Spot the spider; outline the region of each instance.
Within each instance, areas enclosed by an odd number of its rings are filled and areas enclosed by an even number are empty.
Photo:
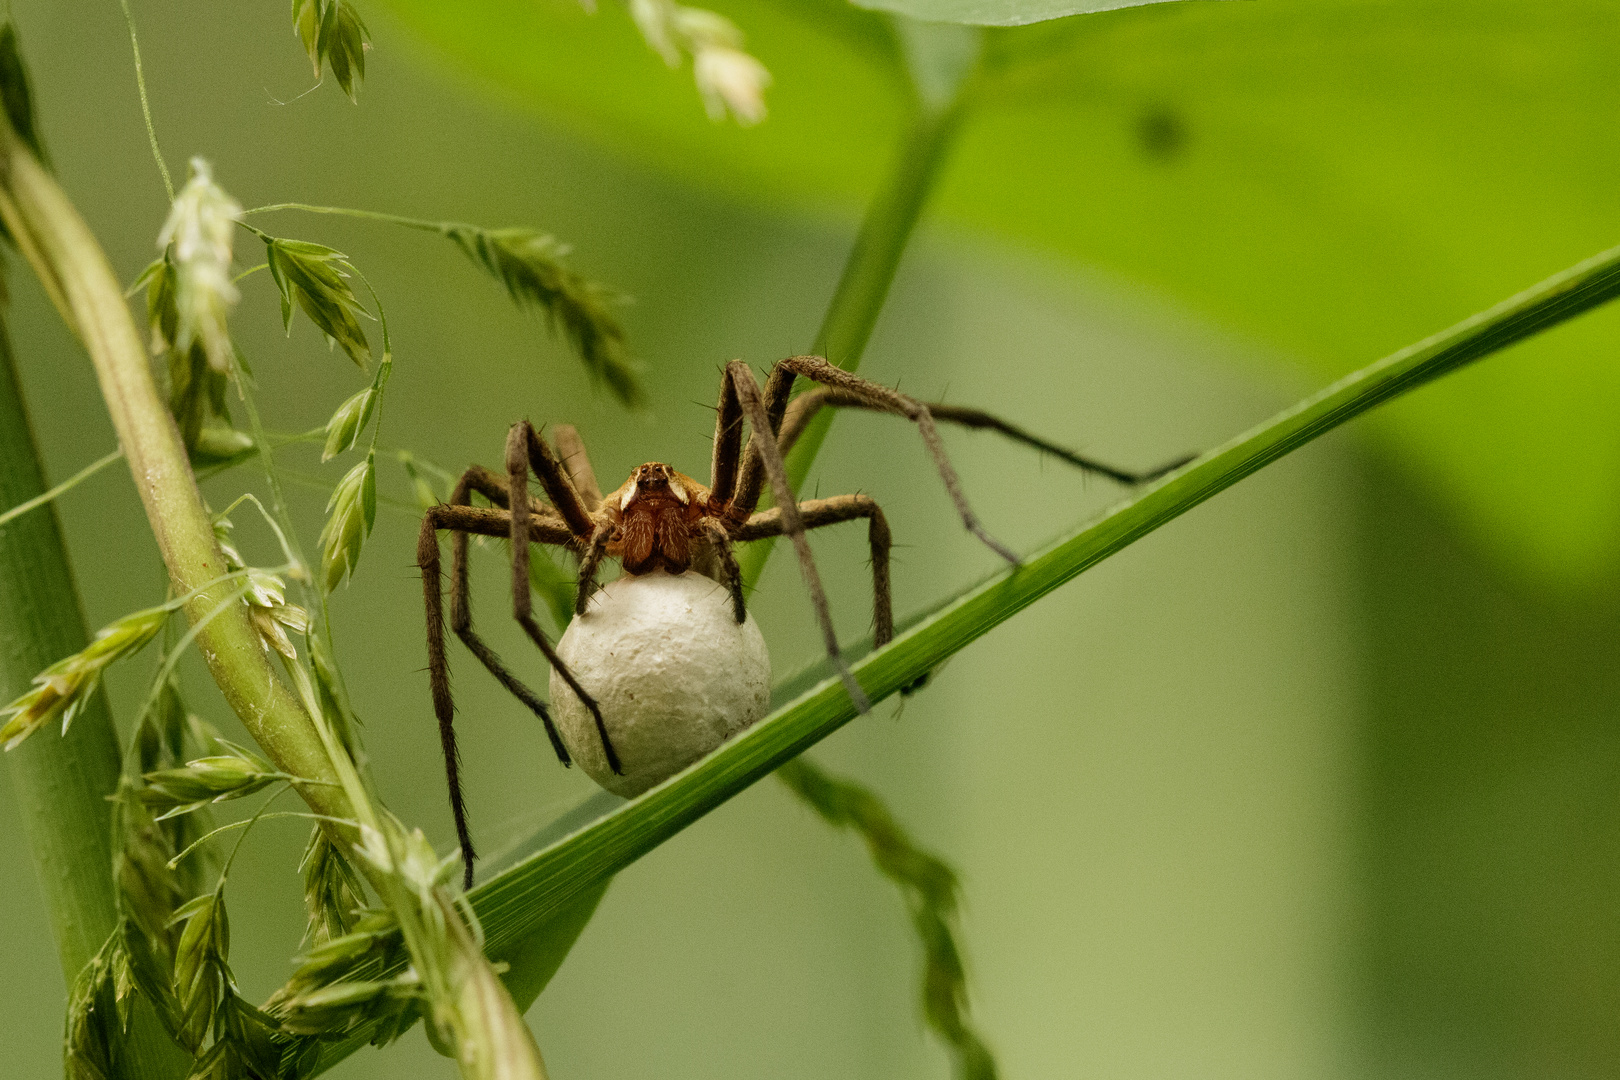
[[[527,420],[516,422],[507,433],[504,477],[475,464],[460,477],[449,502],[428,510],[417,546],[424,591],[431,691],[444,754],[451,807],[463,857],[465,885],[471,888],[475,856],[461,787],[444,632],[439,530],[451,531],[450,628],[503,686],[539,717],[562,765],[572,762],[544,702],[519,680],[473,629],[469,604],[468,535],[511,538],[513,615],[529,637],[592,715],[610,768],[623,772],[597,703],[562,661],[533,617],[529,578],[530,542],[556,545],[578,557],[577,614],[584,614],[603,558],[618,558],[626,575],[697,570],[726,586],[737,623],[746,620],[743,586],[734,552],[736,543],[786,535],[792,542],[829,656],[860,713],[870,709],[868,700],[842,658],[806,530],[861,519],[867,520],[873,584],[874,645],[881,647],[893,639],[889,525],[876,502],[862,493],[797,501],[790,490],[783,457],[822,407],[855,408],[899,415],[914,423],[966,529],[1015,567],[1019,558],[984,529],[968,504],[935,426],[935,419],[997,432],[1125,485],[1147,481],[1178,467],[1186,458],[1146,473],[1130,473],[1075,454],[979,410],[925,403],[842,370],[819,356],[794,356],[776,363],[762,389],[749,365],[737,359],[724,368],[708,487],[658,461],[639,465],[622,486],[604,497],[576,429],[558,424],[555,451]],[[795,381],[800,377],[821,385],[789,401]],[[541,502],[528,491],[531,468],[550,503]],[[776,506],[755,511],[767,482]],[[482,494],[492,507],[472,505],[471,492]]]

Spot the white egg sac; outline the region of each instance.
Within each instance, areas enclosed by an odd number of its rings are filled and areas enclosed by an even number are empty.
[[[770,697],[770,659],[762,636],[751,616],[741,626],[735,622],[728,591],[714,580],[690,571],[676,576],[660,571],[611,581],[594,595],[585,614],[573,619],[557,646],[558,654],[599,707],[623,770],[622,775],[611,772],[591,713],[554,670],[550,678],[552,714],[565,745],[585,773],[611,792],[633,798],[699,759],[765,715]]]

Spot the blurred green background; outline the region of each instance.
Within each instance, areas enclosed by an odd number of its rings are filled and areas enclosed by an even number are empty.
[[[813,751],[819,762],[865,780],[964,875],[975,1013],[1010,1077],[1620,1076],[1620,862],[1614,794],[1620,774],[1616,314],[1603,311],[1433,387],[1280,463],[1090,573],[961,655],[903,709],[888,703]],[[862,372],[917,394],[984,406],[1107,459],[1139,467],[1216,443],[1318,385],[1614,242],[1618,20],[1607,4],[1265,2],[1174,6],[1056,23],[996,46],[1015,73],[965,133],[868,351]],[[760,365],[808,346],[902,114],[899,77],[882,23],[827,0],[725,3],[777,80],[771,121],[747,132],[706,121],[686,73],[666,71],[613,7],[592,19],[561,0],[363,4],[376,44],[359,107],[311,81],[280,4],[137,3],[158,134],[173,169],[197,152],[245,205],[298,200],[556,230],[584,269],[636,298],[624,315],[654,406],[630,417],[591,388],[574,359],[444,243],[353,222],[282,214],[262,226],[349,253],[388,304],[397,353],[382,437],[450,468],[498,463],[504,429],[518,417],[579,424],[606,479],[650,458],[703,472],[719,365],[737,355]],[[946,1058],[922,1031],[914,1001],[917,955],[902,908],[851,838],[834,834],[768,781],[624,872],[530,1018],[555,1077],[944,1077]],[[14,2],[57,171],[128,280],[152,257],[166,202],[144,141],[124,25],[115,3]],[[337,638],[385,796],[445,848],[452,837],[426,689],[411,508],[384,504],[354,583],[336,598]],[[841,417],[811,481],[821,493],[867,490],[887,507],[897,536],[897,606],[911,610],[992,568],[954,521],[912,433],[879,417]],[[455,653],[474,828],[490,852],[592,790],[552,761],[532,718]],[[63,984],[8,790],[0,798],[8,918],[0,921],[8,1075],[56,1074]],[[89,365],[25,273],[13,271],[14,335],[48,473],[59,480],[114,446]],[[114,468],[60,502],[92,627],[160,598],[163,577],[127,474]],[[975,504],[1003,537],[1027,548],[1107,505],[1118,493],[983,436],[947,436]],[[276,429],[316,427],[361,377],[302,323],[284,338],[269,281],[255,275],[234,320]],[[268,822],[232,875],[233,965],[252,998],[284,979],[302,928],[296,824]],[[795,570],[778,559],[753,600],[781,673],[814,656],[817,639]],[[843,632],[863,630],[869,601],[859,529],[816,538]],[[451,1075],[417,1032],[397,1048],[355,1055],[335,1076]],[[503,618],[498,552],[477,559],[477,607],[498,649],[541,671]],[[287,452],[307,546],[342,464]],[[108,679],[121,718],[143,691],[145,658]],[[233,725],[196,668],[187,690],[212,721]],[[215,506],[254,482],[246,469],[207,484]],[[236,514],[246,553],[270,560],[270,538]],[[382,493],[408,504],[405,477],[385,471]]]

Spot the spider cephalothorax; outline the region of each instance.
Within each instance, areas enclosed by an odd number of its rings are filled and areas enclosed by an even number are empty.
[[[865,494],[797,501],[789,487],[783,456],[822,406],[856,408],[899,415],[915,423],[966,529],[1015,565],[1017,556],[990,536],[970,509],[933,423],[937,419],[1003,434],[1121,483],[1136,483],[1175,466],[1135,475],[1082,457],[978,410],[924,403],[835,367],[820,357],[798,355],[777,363],[762,389],[748,365],[734,360],[724,370],[709,487],[658,461],[640,465],[621,488],[603,497],[577,431],[561,424],[554,429],[555,451],[527,420],[513,425],[507,437],[505,477],[474,465],[463,474],[448,502],[429,509],[419,538],[418,561],[423,573],[431,688],[445,755],[451,802],[470,887],[474,855],[460,787],[446,653],[438,530],[451,530],[451,629],[495,677],[541,719],[560,761],[571,762],[544,703],[509,671],[472,628],[468,592],[468,535],[508,537],[511,543],[514,616],[563,681],[591,712],[610,769],[622,771],[597,702],[560,659],[533,617],[528,568],[531,542],[562,546],[580,561],[576,612],[584,614],[603,557],[619,558],[626,575],[699,570],[727,587],[737,624],[746,620],[742,582],[732,546],[737,543],[786,535],[793,543],[829,656],[859,711],[870,705],[842,658],[805,530],[860,519],[867,519],[874,595],[874,643],[881,647],[894,636],[889,579],[890,532],[880,507]],[[794,384],[800,377],[822,385],[789,401]],[[532,469],[549,502],[536,500],[528,488]],[[756,508],[768,482],[776,505],[762,512]],[[472,492],[482,494],[493,506],[473,506]]]

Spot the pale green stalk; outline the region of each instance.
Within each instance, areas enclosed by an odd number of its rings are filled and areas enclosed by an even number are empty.
[[[139,99],[151,151],[161,175],[168,199],[172,203],[175,197],[175,191],[170,173],[159,147],[149,102],[138,38],[129,0],[120,0],[130,37]]]
[[[122,450],[114,450],[78,472],[67,480],[46,491],[12,507],[0,514],[0,527],[17,518],[52,501],[122,457]]]
[[[444,234],[459,228],[475,229],[476,227],[457,222],[420,219],[383,212],[360,209],[289,202],[255,207],[244,211],[244,216],[254,214],[291,210],[317,214],[342,216],[391,224],[413,229]]]

